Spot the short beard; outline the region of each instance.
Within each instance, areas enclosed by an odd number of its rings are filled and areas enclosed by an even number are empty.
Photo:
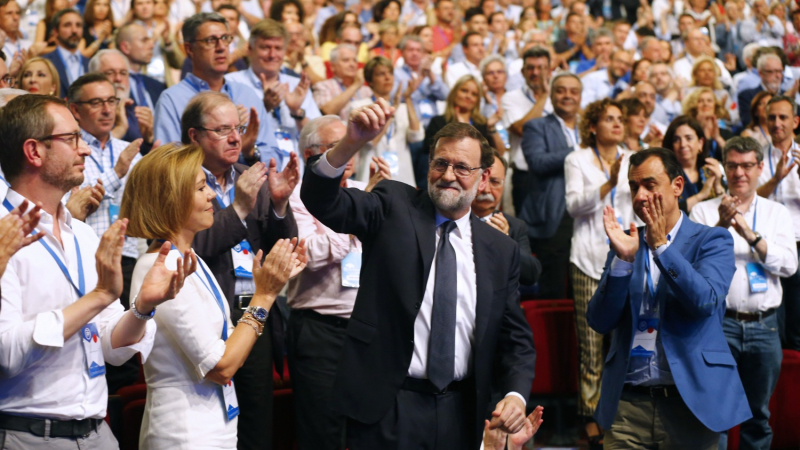
[[[780,82],[775,82],[773,83],[765,83],[764,85],[767,91],[774,94],[778,94],[781,84]]]
[[[428,188],[428,194],[434,204],[439,211],[445,213],[453,213],[461,211],[467,208],[471,205],[477,194],[479,184],[477,181],[469,192],[464,190],[459,183],[455,181],[448,183],[442,180],[440,180],[435,183],[429,183]],[[436,186],[449,187],[455,187],[460,191],[456,194],[451,194],[448,192],[437,189]]]
[[[42,168],[40,175],[42,180],[48,184],[57,188],[65,193],[70,191],[73,187],[80,186],[84,180],[84,176],[81,172],[80,176],[70,177],[69,174],[73,166],[70,164],[67,168],[55,167],[52,163],[48,164],[46,163]]]

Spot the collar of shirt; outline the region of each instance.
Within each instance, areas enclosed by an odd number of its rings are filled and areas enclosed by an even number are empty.
[[[210,90],[208,83],[204,80],[201,79],[192,73],[188,73],[184,79],[187,84],[198,93]],[[221,92],[227,95],[231,98],[233,97],[230,87],[226,80],[223,77],[223,83],[222,87],[220,91]]]
[[[72,217],[68,209],[65,208],[63,202],[59,202],[57,209],[57,214],[61,223],[72,229]],[[19,206],[24,200],[28,200],[31,205],[35,203],[29,199],[27,199],[12,189],[8,189],[6,198],[13,207]],[[46,226],[44,227],[37,227],[42,231],[46,230],[52,235],[53,216],[45,211],[41,209],[41,217],[39,223]]]
[[[101,156],[106,148],[109,148],[112,144],[113,138],[110,134],[105,146],[101,146],[99,139],[82,129],[81,130],[81,137],[91,149],[93,154],[97,150]]]
[[[263,91],[263,87],[262,83],[260,79],[254,72],[252,68],[253,67],[249,67],[245,73],[246,74],[246,78],[251,82],[253,86]]]
[[[667,234],[667,243],[659,248],[654,252],[648,245],[648,252],[651,256],[657,257],[667,249],[671,244],[674,240],[674,238],[678,233],[683,221],[684,214],[681,210],[680,216],[678,220],[671,230]],[[646,240],[646,227],[645,229],[645,242]]]
[[[72,58],[75,56],[78,56],[77,50],[76,48],[75,52],[71,52],[67,49],[59,45],[56,48],[64,62],[67,64],[74,61]]]
[[[212,174],[209,170],[202,166],[202,169],[206,175],[206,179],[207,183],[221,198],[226,199],[225,193],[227,192],[235,186],[235,172],[232,167],[228,169],[226,177],[227,178],[225,190],[223,191],[222,187],[219,184],[215,175]],[[229,205],[219,205],[224,208]]]
[[[456,226],[459,231],[459,237],[463,236],[466,229],[470,225],[471,207],[470,211],[459,219],[455,220]],[[436,223],[437,231],[441,225],[451,219],[445,217],[437,210],[435,215]]]

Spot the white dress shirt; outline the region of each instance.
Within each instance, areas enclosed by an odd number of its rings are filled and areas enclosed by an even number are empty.
[[[2,279],[2,306],[0,316],[0,411],[12,414],[62,420],[93,418],[101,419],[105,417],[108,400],[107,382],[105,376],[89,377],[81,335],[77,333],[64,340],[64,309],[77,301],[79,297],[73,286],[43,245],[37,242],[22,249],[11,258]],[[65,264],[73,280],[78,283],[80,272],[75,239],[78,243],[87,293],[94,289],[98,280],[94,256],[100,241],[90,226],[71,217],[67,209],[61,204],[58,211],[60,234],[63,246],[53,237],[53,216],[43,211],[38,230],[46,233],[43,239]],[[138,343],[128,347],[112,348],[111,335],[118,322],[126,312],[118,300],[88,321],[95,323],[99,332],[103,358],[109,364],[120,365],[140,351],[143,360],[147,360],[153,346],[156,327],[152,321],[147,324],[145,335]],[[16,208],[23,200],[23,196],[10,189],[6,198]],[[0,217],[8,214],[7,208],[0,207]]]
[[[782,287],[779,277],[789,277],[797,271],[798,259],[794,233],[790,225],[792,220],[788,209],[779,203],[756,196],[743,215],[745,222],[755,231],[759,233],[767,244],[767,254],[765,260],[761,260],[759,256],[731,225],[728,229],[733,238],[736,270],[726,298],[727,308],[740,312],[763,312],[780,306],[782,299]],[[716,226],[719,220],[719,207],[721,203],[721,196],[713,199],[699,203],[692,209],[690,218],[695,222],[709,226]],[[749,280],[746,268],[746,263],[757,263],[762,265],[767,279],[767,288],[766,292],[750,293]],[[755,215],[755,229],[752,228]]]
[[[457,269],[457,302],[455,348],[454,380],[461,380],[469,375],[470,362],[472,358],[472,343],[474,339],[477,293],[475,265],[472,243],[472,231],[470,219],[471,211],[456,221],[456,228],[450,233],[450,242],[455,252]],[[427,379],[427,356],[431,325],[431,318],[436,269],[435,263],[441,231],[440,225],[447,220],[437,212],[436,217],[436,248],[420,308],[415,320],[414,329],[414,349],[407,375],[414,378]],[[346,166],[335,168],[330,165],[325,154],[324,154],[312,168],[320,176],[331,178],[341,176]],[[526,404],[526,399],[518,393],[511,392],[506,395],[516,395]]]
[[[510,147],[510,160],[518,170],[527,171],[528,167],[527,163],[521,149],[522,136],[515,133],[510,130],[511,125],[526,116],[534,106],[536,101],[532,91],[527,85],[521,88],[507,92],[502,98],[501,105],[504,112],[502,122],[503,126],[508,130]],[[542,116],[543,117],[553,113],[553,108],[550,97],[547,96]]]
[[[222,338],[223,315],[215,297],[206,286],[207,280],[200,265],[205,263],[198,257],[198,270],[186,279],[182,289],[175,298],[160,305],[153,321],[160,327],[150,356],[143,366],[147,386],[147,400],[140,435],[140,449],[210,448],[235,450],[237,441],[237,418],[228,421],[223,410],[222,387],[204,377],[219,363],[224,354],[226,345]],[[138,294],[145,275],[156,261],[157,253],[145,253],[137,263],[132,277],[131,290],[132,298]],[[180,251],[173,249],[164,263],[169,270],[176,270]],[[234,331],[228,302],[223,299],[229,337]],[[210,276],[217,289],[222,292],[214,276],[206,266]]]
[[[71,52],[63,47],[57,45],[56,50],[65,66],[65,70],[68,79],[68,83],[71,84],[79,77],[84,74],[84,68],[81,61],[81,55],[76,48],[75,52]]]
[[[612,83],[609,77],[609,69],[605,70],[598,70],[588,75],[583,78],[583,90],[581,98],[581,108],[585,108],[589,104],[595,101],[602,100],[603,98],[610,97],[613,92],[615,85],[619,85],[623,89],[627,87],[627,83],[621,80]]]
[[[681,77],[690,82],[692,78],[692,68],[696,58],[687,53],[684,57],[677,60],[673,63],[673,69],[675,76]],[[725,68],[724,63],[715,57],[714,60],[720,71],[719,79],[722,84],[727,87],[732,85],[732,77],[729,71]]]
[[[555,113],[555,116],[560,124],[565,137],[567,143],[571,148],[576,149],[580,142],[580,137],[578,129],[579,124],[578,117],[575,118],[575,123],[573,128],[568,127],[563,119]]]
[[[792,227],[794,231],[795,240],[800,242],[800,177],[796,168],[795,168],[779,183],[775,190],[768,198],[782,204],[788,208],[792,219]],[[777,166],[779,160],[782,156],[782,152],[773,146],[769,144],[764,150],[764,167],[758,181],[759,186],[763,185],[771,179]],[[789,151],[789,164],[793,160],[791,155],[793,150],[800,150],[800,146],[794,140]]]
[[[311,309],[321,314],[335,316],[349,319],[352,312],[358,290],[357,288],[343,287],[341,265],[342,261],[352,249],[361,249],[361,243],[358,239],[347,234],[336,233],[310,214],[299,197],[302,183],[298,183],[290,198],[289,202],[298,228],[298,239],[305,239],[308,262],[306,268],[296,277],[289,281],[287,294],[288,304],[292,309]],[[347,179],[347,188],[366,189],[366,183]]]
[[[606,174],[594,163],[598,160],[593,149],[582,148],[570,153],[565,160],[566,206],[567,212],[574,218],[573,233],[571,240],[570,262],[574,264],[586,275],[596,280],[600,280],[609,249],[608,241],[603,222],[603,211],[606,205],[612,206],[617,217],[622,220],[622,229],[628,229],[631,222],[642,223],[633,213],[631,194],[627,177],[630,157],[634,152],[618,147],[618,153],[623,157],[616,186],[614,193],[610,192],[600,199],[600,187],[608,181]],[[605,170],[611,169],[606,165]]]
[[[445,72],[445,82],[449,88],[453,88],[458,80],[465,75],[472,75],[477,79],[479,83],[482,83],[482,75],[478,66],[474,65],[465,58],[463,61],[450,65]]]
[[[3,46],[2,49],[6,56],[6,64],[10,65],[16,53],[22,54],[24,50],[28,50],[32,44],[32,41],[22,38],[18,38],[13,42],[7,37]]]

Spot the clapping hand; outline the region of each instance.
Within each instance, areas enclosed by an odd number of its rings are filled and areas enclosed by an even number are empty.
[[[260,122],[256,109],[252,107],[249,110],[245,109],[244,120],[240,110],[240,125],[246,125],[247,127],[245,132],[241,137],[241,144],[242,152],[247,160],[253,159],[257,137],[259,132]]]
[[[648,245],[652,251],[667,243],[666,217],[664,213],[663,202],[663,197],[661,193],[654,193],[652,196],[648,196],[646,203],[642,209],[642,220],[645,222],[647,229],[646,237]]]
[[[94,290],[102,295],[101,296],[106,302],[106,306],[110,305],[114,301],[118,299],[123,289],[123,280],[121,264],[121,260],[125,234],[127,227],[128,219],[121,219],[114,222],[106,231],[102,236],[95,255],[97,278],[96,286]]]
[[[86,186],[83,188],[76,187],[72,189],[70,197],[67,202],[66,206],[73,218],[81,221],[85,221],[87,217],[97,211],[105,195],[105,190],[102,184],[102,180],[98,179],[96,186]]]
[[[115,172],[120,179],[126,176],[129,170],[133,160],[137,154],[139,154],[140,149],[143,139],[139,138],[130,143],[120,154],[116,164],[114,168]]]
[[[543,422],[543,406],[537,406],[528,416],[522,429],[518,432],[508,436],[508,450],[522,450],[524,445],[533,438],[533,437]]]
[[[297,245],[297,238],[279,240],[273,247],[262,264],[263,251],[259,250],[254,259],[252,272],[256,288],[256,295],[268,295],[273,301],[289,279],[297,275],[306,267],[307,261],[305,240],[301,240]]]
[[[41,217],[41,211],[39,205],[34,206],[27,215],[24,214],[30,204],[25,199],[20,205],[0,220],[0,277],[3,274],[11,257],[20,249],[40,239],[44,236],[43,231],[33,236],[28,236],[36,227]]]
[[[146,274],[136,300],[136,310],[143,314],[147,314],[158,305],[164,302],[175,298],[183,286],[185,279],[196,271],[197,265],[197,258],[191,249],[186,251],[183,257],[179,257],[177,261],[177,270],[172,271],[166,268],[165,261],[173,245],[167,240],[162,245],[155,263]]]
[[[639,247],[639,239],[638,230],[633,222],[630,225],[630,235],[626,234],[617,220],[614,210],[611,206],[606,206],[603,212],[603,221],[605,230],[609,240],[610,247],[619,259],[629,262],[633,262]]]
[[[492,418],[489,424],[489,429],[493,430],[497,429],[510,434],[520,431],[523,427],[526,420],[525,413],[525,406],[522,400],[518,397],[514,395],[508,395],[498,403],[495,409],[492,413]]]
[[[492,215],[490,219],[486,223],[494,228],[507,235],[509,234],[510,227],[507,220],[504,216],[502,212],[497,213]]]
[[[267,180],[267,169],[265,164],[261,162],[257,162],[238,177],[235,188],[235,197],[233,203],[233,207],[241,221],[254,209],[257,199],[258,193],[262,186]]]
[[[369,182],[365,190],[367,192],[371,192],[374,187],[381,181],[385,179],[390,180],[391,178],[391,170],[388,163],[382,157],[372,157],[372,162],[370,165],[370,177]]]
[[[719,221],[716,226],[727,228],[731,225],[735,215],[738,214],[737,206],[738,208],[740,201],[737,196],[728,196],[727,194],[723,194],[720,205],[718,208],[719,217]]]
[[[270,161],[268,172],[268,183],[273,207],[276,213],[280,216],[284,215],[289,198],[294,190],[300,179],[298,157],[296,153],[291,153],[289,162],[281,172],[277,172],[277,164],[273,157]]]

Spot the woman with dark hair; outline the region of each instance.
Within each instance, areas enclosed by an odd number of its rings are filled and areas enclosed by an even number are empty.
[[[88,0],[83,17],[84,19],[84,27],[83,38],[86,45],[83,54],[86,58],[91,58],[97,51],[109,48],[115,28],[113,14],[109,0]]]
[[[304,23],[304,10],[302,4],[297,0],[277,0],[270,5],[270,10],[269,12],[270,18],[278,22],[285,23],[291,22]]]
[[[642,140],[641,136],[647,126],[649,117],[646,112],[644,104],[636,98],[629,98],[619,101],[623,109],[625,116],[625,137],[621,145],[624,149],[636,152],[649,147],[649,145]]]
[[[663,143],[664,147],[674,152],[683,170],[684,188],[679,201],[679,208],[686,213],[690,213],[694,205],[700,202],[723,194],[725,190],[723,183],[723,170],[718,160],[708,157],[709,144],[705,137],[703,126],[695,119],[689,116],[682,115],[672,121],[664,136]]]
[[[373,15],[373,20],[375,24],[379,24],[384,20],[389,20],[399,22],[402,6],[399,0],[381,0],[374,5],[372,9]]]
[[[633,63],[631,71],[631,80],[630,85],[633,86],[642,81],[648,81],[648,75],[651,64],[651,62],[645,59],[641,59]]]
[[[761,91],[752,99],[750,107],[751,115],[751,121],[741,133],[742,137],[751,137],[758,141],[764,148],[771,144],[771,136],[764,128],[766,125],[766,105],[773,96],[773,94],[767,91]]]

